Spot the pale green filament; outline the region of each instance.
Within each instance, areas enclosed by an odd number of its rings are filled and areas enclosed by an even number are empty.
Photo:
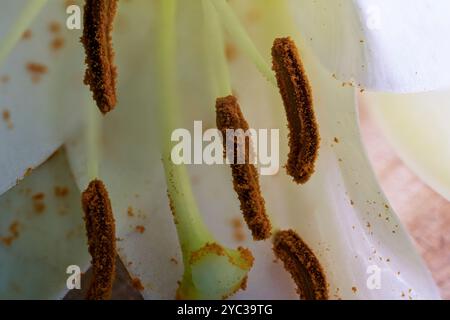
[[[276,86],[276,79],[269,65],[264,59],[247,33],[232,9],[228,4],[226,0],[211,0],[219,15],[224,25],[238,46],[248,57],[255,65],[256,67],[269,82]]]
[[[27,4],[20,14],[18,18],[12,26],[5,38],[0,41],[0,67],[3,65],[4,61],[8,56],[17,43],[21,38],[24,32],[44,6],[48,0],[29,0]]]
[[[204,41],[207,53],[208,69],[215,85],[214,92],[214,97],[223,97],[231,94],[232,93],[228,68],[225,53],[224,40],[222,27],[219,21],[217,13],[210,1],[211,0],[202,0],[204,23]]]
[[[211,0],[202,0],[205,23],[205,44],[207,48],[207,54],[210,72],[213,73],[211,77],[215,83],[215,97],[224,97],[232,94],[228,65],[225,54],[223,31],[218,19],[218,15],[215,7],[211,4]],[[273,226],[273,216],[268,211],[267,214]],[[236,16],[232,21],[237,21]],[[255,49],[258,55],[260,54],[255,47]],[[266,69],[269,67],[265,66],[263,67]],[[271,70],[267,71],[272,74]],[[249,39],[246,33],[245,36]],[[252,43],[249,44],[254,47]]]
[[[86,111],[86,125],[85,136],[87,148],[86,155],[87,171],[87,175],[90,181],[99,178],[99,154],[101,146],[100,142],[101,122],[101,115],[97,107],[92,100],[87,106]]]
[[[178,298],[195,299],[217,299],[228,296],[238,290],[245,280],[252,263],[248,256],[241,251],[227,249],[220,246],[208,230],[202,219],[192,192],[188,173],[184,165],[175,165],[171,160],[171,133],[179,123],[178,118],[180,112],[176,95],[176,59],[175,32],[176,0],[156,0],[158,15],[158,28],[155,63],[158,82],[155,93],[159,107],[158,109],[163,142],[162,147],[162,159],[165,172],[169,196],[183,256],[184,274],[177,293]],[[210,250],[210,248],[219,248],[219,250]]]

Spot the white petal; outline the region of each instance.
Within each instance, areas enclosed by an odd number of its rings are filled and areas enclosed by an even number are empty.
[[[450,113],[450,90],[413,94],[388,94],[367,92],[360,96],[361,102],[369,107],[379,125],[404,162],[424,181],[443,196],[450,200],[450,174],[448,170],[448,164],[450,160],[450,128],[448,124]]]
[[[401,92],[411,92],[429,90],[450,86],[450,74],[442,71],[450,69],[450,43],[447,36],[450,31],[450,21],[447,16],[450,11],[450,3],[445,0],[345,0],[329,1],[291,0],[292,8],[298,23],[299,31],[321,60],[324,65],[342,81],[352,81],[356,84],[368,89],[375,90]]]
[[[0,194],[12,187],[24,174],[28,169],[36,167],[51,155],[64,141],[69,133],[75,129],[79,120],[80,93],[86,90],[82,83],[83,71],[81,67],[83,63],[82,49],[79,44],[80,31],[70,31],[65,28],[66,16],[64,4],[58,1],[49,1],[42,11],[30,27],[32,37],[20,41],[0,69],[0,77],[8,76],[9,80],[5,83],[0,83],[0,114],[5,112],[10,115],[8,121],[0,120],[0,173],[2,178],[0,182]],[[18,8],[10,4],[14,1],[7,4],[8,10],[1,9],[1,28],[4,37],[4,32],[17,16]],[[38,63],[46,66],[47,72],[39,76],[40,80],[32,81],[35,76],[26,70],[29,63]],[[62,39],[64,47],[58,50],[53,49],[52,43],[56,39]],[[50,24],[54,22],[58,23],[62,29],[58,32],[50,32]]]
[[[66,281],[70,274],[65,273],[68,265],[78,265],[83,272],[88,265],[90,258],[88,254],[81,208],[79,191],[73,180],[64,152],[60,151],[44,164],[38,168],[18,185],[0,197],[1,218],[0,229],[0,298],[5,299],[49,299],[62,298],[67,291]],[[14,225],[16,225],[18,233],[14,235]]]

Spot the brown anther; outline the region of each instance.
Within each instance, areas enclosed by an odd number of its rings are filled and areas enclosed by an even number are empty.
[[[254,165],[250,163],[251,142],[248,136],[245,137],[245,147],[239,144],[243,142],[234,135],[234,159],[229,159],[232,163],[231,165],[234,189],[238,196],[240,203],[240,207],[246,222],[255,240],[263,240],[269,238],[271,234],[271,223],[266,213],[265,202],[261,194],[258,173]],[[236,98],[232,95],[216,99],[216,123],[218,128],[222,133],[224,140],[228,138],[226,134],[227,129],[232,129],[234,130],[241,129],[245,132],[250,128],[241,111]],[[238,151],[245,152],[245,162],[242,164],[237,163]]]
[[[275,71],[278,85],[284,103],[285,111],[287,116],[289,132],[289,144],[290,150],[286,167],[288,175],[292,176],[296,183],[306,183],[314,172],[314,166],[318,153],[320,137],[313,107],[313,100],[310,85],[296,47],[292,39],[288,38],[276,38],[272,48],[273,70]]]
[[[108,193],[102,181],[98,180],[93,180],[82,194],[82,205],[85,215],[85,221],[88,240],[89,252],[92,258],[91,262],[93,270],[93,277],[88,290],[86,298],[90,300],[103,300],[110,299],[112,291],[112,287],[115,275],[116,249],[115,238],[115,223]]]
[[[114,54],[111,35],[114,19],[117,9],[117,0],[86,0],[84,8],[84,24],[83,35],[80,39],[84,46],[86,57],[85,61],[87,65],[84,82],[87,85],[89,85],[97,105],[101,112],[105,114],[113,109],[116,104],[116,84],[117,70],[114,64]]]
[[[275,234],[273,249],[275,256],[283,262],[285,268],[291,275],[297,286],[297,291],[301,299],[312,300],[324,300],[328,299],[328,288],[325,274],[318,260],[313,252],[303,240],[291,229],[286,231],[280,231]]]

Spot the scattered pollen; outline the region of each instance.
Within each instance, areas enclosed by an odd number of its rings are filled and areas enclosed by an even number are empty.
[[[289,132],[289,145],[290,149],[286,166],[288,174],[293,177],[295,183],[306,183],[314,172],[314,165],[318,153],[320,137],[313,107],[313,101],[311,88],[296,47],[292,39],[288,38],[278,38],[274,41],[272,49],[273,69],[275,71],[278,85],[284,104],[288,122]]]
[[[63,38],[59,35],[61,30],[61,25],[58,21],[54,21],[49,23],[49,28],[48,26],[50,33],[54,36],[53,40],[50,43],[50,49],[54,52],[56,52],[63,48],[65,43],[64,38]]]
[[[34,195],[32,198],[33,202],[33,206],[35,213],[40,214],[41,214],[45,211],[46,207],[45,203],[44,202],[45,195],[42,193],[41,193]]]
[[[22,35],[22,40],[27,40],[31,38],[32,36],[32,31],[29,29],[27,29]]]
[[[234,44],[227,42],[225,48],[225,54],[228,61],[231,62],[235,60],[237,56],[237,51],[235,46],[234,45]]]
[[[0,235],[0,242],[1,242],[6,246],[11,246],[12,242],[17,239],[19,235],[19,230],[18,232],[19,227],[19,223],[16,221],[9,226],[9,235],[5,237],[1,237]]]
[[[297,286],[297,291],[301,299],[312,300],[324,300],[328,299],[328,292],[325,274],[318,260],[312,251],[295,232],[291,230],[280,231],[275,235],[273,249],[275,256],[283,262],[285,268],[291,275]]]
[[[93,278],[90,284],[86,298],[90,300],[103,300],[111,298],[112,287],[115,275],[116,248],[115,241],[115,224],[108,193],[103,183],[99,180],[93,180],[82,194],[82,205],[85,216],[85,221],[88,240],[89,252],[92,258],[91,262],[93,270]]]
[[[10,110],[4,110],[2,113],[2,118],[4,122],[5,122],[8,129],[13,129],[13,127],[14,127],[11,119],[11,115],[9,111]]]
[[[65,42],[64,38],[60,37],[56,37],[51,41],[50,46],[51,50],[55,52],[56,52],[63,48],[65,43]]]
[[[40,201],[44,199],[45,198],[45,194],[41,192],[40,193],[36,193],[33,197],[32,196],[33,200],[38,201]]]
[[[48,72],[48,70],[47,66],[44,65],[39,63],[33,62],[29,62],[26,66],[27,71],[31,74],[32,79],[33,83],[36,83],[40,81],[42,76]]]
[[[32,196],[33,206],[35,213],[40,214],[44,212],[46,208],[46,206],[44,202],[45,196],[45,194],[41,192],[39,193],[37,193]]]
[[[68,195],[69,191],[69,189],[67,187],[57,186],[54,189],[54,195],[57,197],[64,197]]]
[[[235,217],[237,218],[232,219],[231,223],[233,230],[233,236],[236,242],[241,242],[245,241],[245,233],[244,233],[241,219],[239,217]]]
[[[139,234],[143,234],[145,231],[145,227],[141,225],[139,225],[135,227],[136,232],[141,233]]]
[[[214,255],[227,257],[229,262],[233,265],[243,270],[249,269],[253,266],[254,260],[251,251],[245,248],[238,247],[239,255],[242,259],[242,261],[238,261],[231,256],[227,254],[226,250],[220,245],[216,243],[208,243],[196,251],[192,252],[189,260],[189,264],[193,265],[200,261],[205,256],[213,254]]]
[[[57,21],[53,21],[49,23],[49,31],[52,33],[59,33],[61,30],[61,24]]]
[[[117,70],[114,64],[114,54],[112,44],[111,32],[112,32],[114,18],[117,10],[117,0],[86,0],[84,8],[84,24],[83,35],[81,39],[85,49],[87,67],[84,80],[85,84],[90,86],[94,98],[100,111],[105,114],[112,110],[116,104],[116,84]]]
[[[269,238],[271,234],[271,224],[269,218],[266,213],[265,202],[261,194],[257,170],[254,165],[250,163],[250,148],[251,141],[247,136],[245,139],[245,148],[239,145],[240,143],[235,136],[234,145],[234,159],[229,159],[235,164],[231,164],[234,190],[236,191],[240,202],[240,207],[245,220],[255,240],[263,240]],[[223,137],[226,137],[226,129],[240,129],[247,131],[249,127],[241,111],[236,98],[232,95],[216,99],[216,123],[218,128],[222,133]],[[245,164],[237,164],[237,154],[239,150],[245,150]]]
[[[138,278],[133,278],[132,281],[132,285],[135,289],[139,291],[143,291],[145,289],[140,279]]]

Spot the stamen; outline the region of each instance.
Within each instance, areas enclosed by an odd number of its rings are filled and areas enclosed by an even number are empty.
[[[90,100],[84,111],[86,119],[86,129],[84,133],[84,138],[86,142],[86,166],[87,176],[90,181],[95,179],[98,177],[99,171],[100,156],[102,147],[101,142],[101,127],[102,129],[101,115],[94,107],[94,102]]]
[[[82,205],[85,215],[85,219],[89,248],[89,252],[92,258],[93,276],[86,298],[90,300],[105,300],[111,298],[112,287],[115,275],[116,246],[115,243],[115,224],[110,201],[107,191],[102,181],[98,180],[93,180],[82,194]]]
[[[228,70],[228,65],[225,54],[224,40],[222,26],[220,23],[218,15],[210,0],[202,0],[204,23],[204,42],[209,75],[212,80],[212,84],[214,87],[214,97],[231,94],[230,78]]]
[[[286,231],[280,231],[275,235],[274,240],[273,250],[277,258],[281,260],[284,264],[285,269],[290,273],[297,286],[297,291],[301,299],[312,300],[324,300],[328,299],[328,292],[325,274],[318,260],[312,251],[304,241],[291,229]]]
[[[314,172],[314,165],[318,153],[320,137],[313,107],[313,102],[311,88],[294,42],[289,37],[275,39],[272,49],[273,69],[275,71],[279,89],[283,100],[287,117],[289,130],[289,144],[290,150],[286,167],[288,175],[292,176],[296,183],[306,183]]]
[[[245,144],[245,148],[239,147],[238,139],[235,136],[234,147],[234,159],[230,159],[232,172],[234,189],[238,195],[240,206],[246,222],[255,240],[264,240],[271,236],[271,224],[265,209],[265,202],[261,194],[258,174],[254,165],[250,163],[250,149],[251,151],[250,139],[246,137]],[[241,111],[236,98],[232,95],[216,99],[216,121],[218,129],[221,130],[223,136],[226,137],[226,129],[240,129],[247,131],[249,127]],[[237,164],[236,159],[239,150],[245,150],[245,164]]]
[[[241,288],[245,288],[245,280],[252,266],[253,260],[249,251],[240,249],[234,250],[220,246],[209,231],[203,220],[199,210],[191,187],[189,173],[184,165],[175,165],[171,160],[171,146],[170,133],[180,124],[177,115],[181,114],[176,94],[176,70],[175,55],[177,51],[176,42],[176,27],[177,0],[159,0],[155,2],[158,14],[156,18],[157,28],[155,49],[156,71],[158,82],[158,86],[154,93],[158,103],[159,129],[162,137],[166,137],[161,147],[162,158],[165,174],[170,206],[174,219],[183,258],[184,272],[177,291],[177,297],[185,299],[218,299],[227,297]],[[220,250],[212,250],[211,244],[215,249],[220,248]]]
[[[81,39],[85,49],[86,57],[85,61],[87,65],[84,82],[89,85],[99,109],[104,114],[112,110],[116,104],[116,84],[117,70],[114,64],[114,54],[111,35],[114,19],[117,9],[117,0],[86,0],[84,8],[84,26],[83,35]]]
[[[47,0],[29,0],[26,6],[20,14],[18,18],[12,26],[10,31],[0,42],[0,67],[6,58],[17,43],[21,39],[23,34],[25,31],[47,2]]]

